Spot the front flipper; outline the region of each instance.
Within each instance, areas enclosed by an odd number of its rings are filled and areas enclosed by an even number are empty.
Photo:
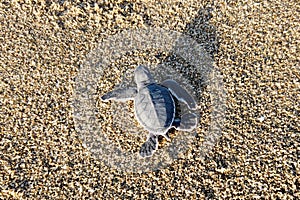
[[[152,156],[155,151],[156,149],[157,151],[158,145],[158,136],[154,135],[155,134],[150,133],[147,140],[141,147],[140,152],[140,156],[143,157],[148,157]]]
[[[137,93],[137,89],[132,87],[128,88],[119,88],[109,92],[105,94],[101,97],[102,101],[114,100],[117,101],[125,101],[134,99]]]
[[[197,127],[197,123],[198,119],[197,120],[197,115],[193,113],[187,113],[183,115],[182,115],[180,119],[175,119],[173,124],[176,130],[187,131],[191,131]]]
[[[195,101],[193,97],[182,87],[175,81],[170,79],[168,79],[160,84],[166,87],[171,91],[172,95],[174,95],[178,100],[183,102],[187,104],[190,109],[195,110],[197,106]]]

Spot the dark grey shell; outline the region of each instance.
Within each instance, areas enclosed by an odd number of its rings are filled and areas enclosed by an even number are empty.
[[[153,133],[159,134],[163,134],[167,132],[167,130],[171,127],[174,120],[175,114],[175,105],[174,100],[170,92],[167,88],[154,83],[144,87],[139,90],[137,95],[135,98],[135,115],[139,122],[144,128]]]

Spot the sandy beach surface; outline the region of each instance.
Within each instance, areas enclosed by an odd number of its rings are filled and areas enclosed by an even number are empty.
[[[112,1],[29,1],[13,1],[0,1],[0,199],[300,199],[300,193],[300,43],[300,1],[242,1],[201,1],[193,0],[181,1],[165,0],[157,2],[144,0]],[[202,95],[198,98],[200,118],[194,139],[186,151],[180,157],[161,169],[144,172],[127,172],[112,167],[93,155],[79,135],[80,131],[74,117],[74,94],[77,77],[86,62],[88,54],[98,48],[100,43],[112,36],[128,30],[142,30],[148,27],[155,27],[187,35],[203,47],[211,59],[213,68],[217,70],[221,78],[225,96],[223,118],[220,128],[220,135],[206,148],[206,139],[210,137],[209,127],[214,123],[218,123],[219,118],[211,119],[213,100],[208,86],[201,89]],[[128,53],[111,64],[111,70],[105,71],[105,76],[99,77],[97,92],[99,96],[112,89],[126,71],[132,69],[140,62],[157,63],[172,63],[184,71],[187,67],[163,52],[147,49]],[[137,135],[126,135],[123,122],[114,126],[113,103],[97,103],[97,119],[101,121],[101,128],[111,142],[129,152],[137,152],[146,137]],[[134,119],[134,115],[130,115],[131,120],[125,121],[127,126],[134,127],[139,125]],[[196,74],[184,74],[194,85],[198,83]],[[128,109],[128,113],[133,113],[132,102],[122,104]],[[162,138],[159,149],[163,149],[169,145]],[[181,134],[174,132],[171,139]]]

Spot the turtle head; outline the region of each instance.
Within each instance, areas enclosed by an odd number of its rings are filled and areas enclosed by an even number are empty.
[[[138,90],[139,89],[144,87],[152,83],[156,83],[155,82],[150,72],[147,67],[142,66],[138,66],[135,70],[135,81],[137,85]]]

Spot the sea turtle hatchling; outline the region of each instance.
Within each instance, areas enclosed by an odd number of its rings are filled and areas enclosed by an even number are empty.
[[[166,80],[159,84],[157,84],[147,68],[143,66],[138,66],[135,70],[134,74],[137,87],[135,88],[131,87],[127,88],[118,88],[105,94],[101,97],[102,101],[113,100],[119,101],[134,100],[135,116],[138,121],[149,133],[147,140],[142,146],[140,150],[140,155],[143,157],[150,157],[158,147],[158,136],[162,134],[169,142],[170,140],[167,133],[169,129],[173,127],[177,130],[188,131],[192,131],[197,125],[197,118],[196,114],[190,112],[186,113],[179,117],[175,117],[176,109],[175,100],[178,100],[186,104],[190,110],[195,110],[197,106],[195,101],[191,95],[175,81],[170,79]]]

